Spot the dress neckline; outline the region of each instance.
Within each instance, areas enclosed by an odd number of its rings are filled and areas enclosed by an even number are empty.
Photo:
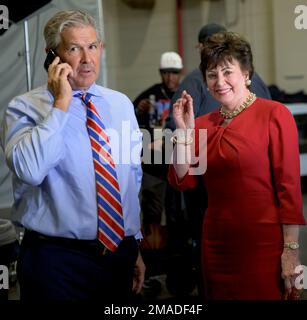
[[[215,111],[218,117],[218,122],[217,127],[219,127],[225,129],[232,125],[232,123],[238,121],[235,119],[240,119],[241,116],[242,118],[242,114],[246,114],[250,111],[247,110],[249,110],[255,106],[255,102],[259,99],[258,98],[257,96],[256,98],[250,106],[244,110],[245,111],[239,114],[235,117],[233,117],[229,123],[225,125],[223,125],[223,123],[225,120],[225,118],[220,114],[219,109]]]

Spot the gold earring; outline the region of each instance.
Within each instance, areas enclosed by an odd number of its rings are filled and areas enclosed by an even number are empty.
[[[248,79],[246,81],[246,85],[248,88],[251,84],[251,81],[252,80]]]

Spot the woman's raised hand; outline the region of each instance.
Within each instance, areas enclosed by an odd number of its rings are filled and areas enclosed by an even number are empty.
[[[177,129],[194,129],[194,117],[193,104],[193,100],[191,96],[184,90],[181,95],[181,98],[180,98],[174,103],[173,108],[173,116],[176,126]]]

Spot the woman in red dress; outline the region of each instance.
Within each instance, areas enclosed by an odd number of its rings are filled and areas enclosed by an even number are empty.
[[[280,103],[259,98],[249,91],[250,81],[253,71],[252,53],[249,43],[237,34],[228,32],[212,35],[205,45],[201,57],[201,68],[210,93],[221,103],[220,109],[194,120],[192,97],[185,91],[173,106],[174,118],[177,129],[175,138],[174,163],[169,172],[169,182],[178,189],[183,190],[195,187],[200,180],[193,172],[197,171],[191,164],[193,154],[199,155],[198,167],[206,168],[202,180],[208,191],[208,206],[204,220],[202,242],[202,268],[206,298],[212,300],[234,299],[239,300],[251,299],[255,300],[282,299],[284,293],[290,294],[295,288],[295,279],[299,263],[299,224],[306,224],[302,212],[302,201],[300,185],[300,169],[297,130],[295,122],[290,112]],[[201,129],[207,129],[207,146],[200,138]],[[205,147],[207,148],[206,157],[200,156]],[[191,133],[195,127],[195,137]]]

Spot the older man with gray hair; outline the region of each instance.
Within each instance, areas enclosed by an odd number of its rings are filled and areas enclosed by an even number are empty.
[[[141,239],[138,195],[142,174],[140,166],[141,137],[132,104],[126,96],[120,93],[100,86],[95,83],[99,75],[100,61],[103,45],[98,35],[95,20],[88,13],[80,11],[62,11],[57,13],[47,22],[44,33],[49,60],[45,64],[48,71],[48,84],[13,99],[6,110],[1,138],[7,163],[14,175],[14,206],[13,219],[26,229],[18,262],[18,275],[22,300],[44,300],[48,299],[73,300],[99,299],[101,303],[108,302],[128,302],[132,296],[132,290],[139,294],[143,284],[145,268],[137,243]],[[133,136],[128,154],[136,153],[133,161],[123,163],[122,158],[127,152],[127,147],[121,138]],[[129,130],[123,123],[130,123]]]

